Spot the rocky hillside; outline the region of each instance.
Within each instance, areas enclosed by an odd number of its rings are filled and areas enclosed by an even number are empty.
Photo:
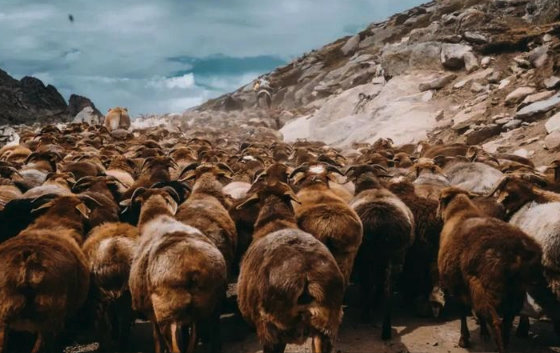
[[[9,124],[30,124],[38,122],[42,123],[67,121],[72,118],[87,106],[92,107],[95,111],[101,115],[90,100],[84,97],[72,95],[68,104],[54,86],[50,85],[45,86],[42,81],[36,78],[27,76],[18,81],[0,69],[0,125]]]
[[[246,125],[272,127],[285,124],[281,131],[287,141],[299,138],[318,139],[342,147],[349,147],[354,141],[372,142],[381,137],[390,137],[397,143],[409,143],[427,139],[481,144],[490,151],[513,152],[547,162],[555,158],[555,151],[560,149],[560,23],[560,0],[438,0],[395,15],[383,22],[372,24],[354,36],[344,38],[313,51],[264,76],[274,89],[273,112],[264,114],[255,109],[255,95],[250,84],[222,97],[210,101],[184,114],[183,119],[189,126],[212,123],[218,127],[239,122]]]

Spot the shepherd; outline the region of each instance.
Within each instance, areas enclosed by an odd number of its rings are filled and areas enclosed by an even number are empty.
[[[272,93],[273,91],[268,81],[264,79],[258,79],[255,83],[253,87],[254,91],[257,93],[257,107],[271,109],[272,99]]]

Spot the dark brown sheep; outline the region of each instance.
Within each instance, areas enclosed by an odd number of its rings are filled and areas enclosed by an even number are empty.
[[[343,174],[337,169],[329,165],[303,165],[292,172],[291,177],[296,177],[294,184],[299,190],[297,195],[302,204],[294,205],[299,228],[313,235],[327,246],[333,255],[344,277],[346,287],[348,285],[354,264],[354,260],[362,242],[362,223],[358,215],[343,199],[338,196],[329,188],[330,173]]]
[[[92,202],[86,198],[80,198],[72,196],[65,196],[39,206],[35,211],[47,209],[46,213],[16,237],[10,239],[0,245],[0,259],[4,265],[0,270],[0,295],[3,299],[0,309],[0,345],[4,346],[7,330],[38,332],[33,352],[56,352],[56,338],[63,330],[65,321],[75,315],[85,301],[89,290],[89,272],[87,263],[80,247],[83,237],[84,223],[89,216],[90,210],[86,204]]]
[[[227,273],[225,260],[220,252],[212,242],[197,229],[178,221],[174,217],[179,197],[171,187],[148,190],[142,188],[137,190],[130,201],[126,201],[125,204],[137,203],[141,204],[139,227],[141,237],[132,264],[129,283],[132,299],[133,308],[146,316],[152,322],[154,329],[155,352],[159,353],[164,351],[179,352],[176,330],[180,328],[186,338],[186,351],[192,353],[197,343],[197,331],[205,325],[209,326],[211,338],[212,352],[218,352],[220,348],[220,326],[219,319],[221,302],[225,299]],[[187,334],[190,327],[191,333]]]
[[[344,279],[333,257],[325,246],[313,236],[298,229],[291,201],[299,202],[290,187],[282,183],[276,182],[261,190],[238,208],[259,202],[260,210],[255,227],[255,238],[243,260],[238,285],[238,304],[243,317],[254,326],[265,353],[283,353],[288,343],[303,344],[309,336],[313,338],[313,353],[331,353],[342,317],[342,304],[344,289]]]
[[[525,296],[535,278],[544,271],[541,264],[542,252],[540,246],[530,237],[518,228],[502,221],[484,216],[470,200],[471,193],[455,188],[448,188],[442,191],[440,198],[439,213],[445,223],[441,236],[438,260],[439,273],[443,286],[459,299],[464,307],[461,316],[461,335],[459,347],[469,347],[469,335],[466,319],[470,305],[481,323],[481,334],[488,335],[487,324],[489,324],[500,353],[504,352],[509,342],[509,337],[514,317],[519,314],[525,300]]]
[[[224,164],[219,163],[215,165],[209,164],[201,164],[195,163],[185,168],[181,174],[182,180],[195,180],[192,190],[192,193],[188,200],[179,207],[176,218],[180,221],[190,226],[197,228],[206,236],[211,239],[224,256],[229,272],[232,268],[235,258],[237,243],[237,232],[235,224],[229,215],[226,207],[230,208],[222,191],[223,186],[228,182],[231,177],[231,170]]]
[[[350,167],[345,175],[356,184],[356,196],[349,204],[360,218],[363,225],[363,237],[356,263],[356,270],[360,279],[362,298],[362,318],[366,321],[370,321],[372,291],[374,287],[378,289],[377,293],[382,299],[384,315],[382,331],[382,339],[386,340],[391,338],[391,306],[393,287],[396,277],[401,273],[408,248],[414,243],[414,216],[408,207],[395,195],[381,185],[377,178],[379,174],[378,169],[383,173],[384,168],[376,165],[360,165]]]

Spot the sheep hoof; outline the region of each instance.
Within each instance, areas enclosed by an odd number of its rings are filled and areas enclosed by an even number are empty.
[[[382,340],[384,340],[384,341],[392,339],[392,331],[390,327],[387,329],[383,328],[382,331]]]
[[[459,341],[458,346],[462,348],[468,348],[470,347],[470,343],[468,338],[461,336],[460,340]]]

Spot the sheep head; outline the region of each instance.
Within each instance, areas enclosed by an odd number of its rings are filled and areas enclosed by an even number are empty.
[[[329,181],[335,181],[333,174],[344,176],[344,173],[334,166],[325,163],[321,164],[314,164],[304,163],[294,170],[292,172],[288,178],[293,179],[293,184],[302,187],[315,184],[322,184],[328,187]]]
[[[468,212],[473,210],[478,213],[478,209],[469,200],[480,196],[480,195],[455,187],[449,187],[442,190],[440,194],[439,203],[436,215],[444,221],[446,221],[454,215],[460,212]]]

